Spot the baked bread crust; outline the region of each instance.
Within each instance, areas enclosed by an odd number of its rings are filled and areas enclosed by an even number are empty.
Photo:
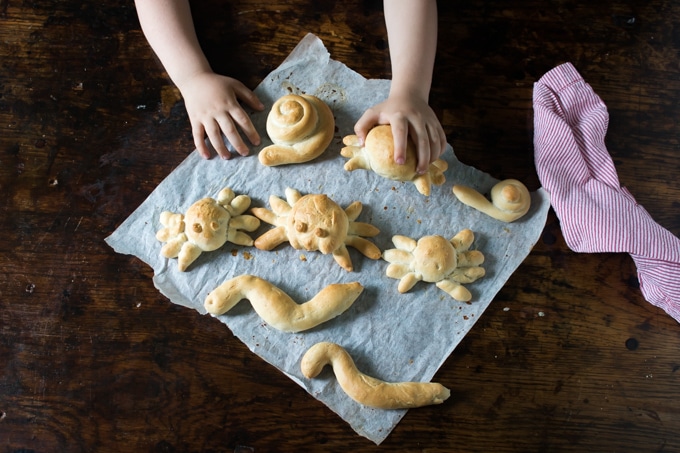
[[[355,301],[363,291],[363,286],[357,282],[342,284],[332,284],[325,287],[310,300],[301,304],[296,303],[293,299],[280,289],[268,281],[256,276],[246,274],[231,279],[223,283],[211,292],[205,299],[204,306],[208,313],[217,316],[227,312],[243,299],[248,299],[256,313],[266,322],[273,327],[284,332],[299,332],[308,330],[336,317],[346,311]]]
[[[498,220],[509,223],[519,219],[527,213],[531,205],[531,197],[529,192],[525,185],[516,179],[506,179],[495,184],[492,188],[490,194],[491,201],[477,191],[469,187],[460,185],[454,185],[452,189],[453,194],[463,203],[476,209]]]
[[[161,250],[161,255],[166,258],[178,258],[178,267],[180,271],[185,271],[202,253],[216,250],[228,242],[240,245],[253,246],[253,239],[243,231],[253,232],[260,226],[260,221],[254,216],[242,214],[249,208],[251,200],[247,195],[237,195],[229,188],[224,188],[219,193],[216,199],[207,197],[197,201],[188,208],[185,214],[175,213],[166,210],[160,214],[160,221],[163,226],[155,235],[158,240],[165,243]]]
[[[268,166],[302,163],[310,161],[318,157],[327,149],[335,133],[335,122],[333,114],[327,104],[317,97],[310,95],[289,94],[281,97],[273,105],[267,117],[266,130],[273,144],[262,149],[258,157],[262,164]]]
[[[364,238],[376,236],[379,232],[376,227],[367,223],[355,221],[362,210],[362,204],[356,201],[343,210],[340,206],[325,194],[310,194],[303,196],[296,190],[287,187],[285,201],[274,195],[270,196],[269,202],[272,210],[259,207],[252,208],[251,213],[261,220],[276,227],[257,237],[253,244],[260,250],[270,250],[287,241],[296,249],[311,251],[319,251],[324,254],[332,254],[336,262],[348,272],[352,271],[353,267],[347,246],[353,247],[370,259],[380,259],[381,252],[376,245]]]
[[[391,264],[386,268],[386,275],[391,278],[399,279],[398,290],[401,294],[407,292],[420,281],[435,283],[437,287],[448,293],[453,298],[460,301],[470,301],[473,295],[462,284],[471,283],[485,275],[485,270],[481,266],[485,259],[483,254],[479,251],[469,249],[474,240],[474,233],[469,229],[463,229],[449,240],[439,235],[425,236],[417,240],[401,235],[394,235],[392,240],[396,248],[383,251],[383,259]]]
[[[446,161],[439,159],[432,163],[425,174],[420,175],[416,173],[417,159],[416,148],[410,137],[407,142],[406,159],[404,164],[397,164],[394,160],[394,144],[391,125],[378,125],[371,129],[367,135],[363,147],[356,135],[349,135],[343,138],[343,144],[347,146],[341,149],[341,155],[349,159],[344,166],[345,170],[352,171],[359,169],[370,170],[382,177],[392,180],[401,181],[412,181],[421,194],[429,196],[431,192],[431,185],[442,185],[445,181],[444,173],[448,167]]]
[[[316,377],[326,365],[331,365],[339,384],[343,390],[350,398],[363,405],[380,409],[401,409],[414,408],[441,403],[450,397],[450,390],[438,383],[406,382],[389,383],[362,373],[357,368],[352,358],[346,350],[337,344],[329,342],[321,342],[312,346],[303,356],[301,362],[301,370],[303,375],[310,379]]]

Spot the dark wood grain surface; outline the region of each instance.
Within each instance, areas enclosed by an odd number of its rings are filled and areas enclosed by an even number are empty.
[[[0,450],[7,452],[376,452],[680,452],[680,324],[642,298],[632,258],[624,254],[578,254],[568,250],[552,210],[539,242],[435,377],[453,391],[444,405],[411,410],[379,447],[357,434],[325,406],[251,352],[219,321],[171,303],[153,287],[151,270],[136,258],[116,254],[103,241],[193,149],[189,123],[180,97],[142,36],[132,2],[18,1],[0,0]],[[439,45],[431,101],[460,160],[500,178],[517,177],[534,191],[539,185],[533,162],[532,84],[555,65],[571,61],[606,104],[611,115],[607,143],[622,182],[656,220],[675,235],[680,235],[680,28],[680,4],[670,0],[591,2],[571,1],[452,1],[440,1]],[[215,69],[240,79],[253,88],[278,65],[308,31],[318,35],[335,58],[367,77],[389,78],[390,68],[381,1],[211,1],[192,2],[201,41]]]

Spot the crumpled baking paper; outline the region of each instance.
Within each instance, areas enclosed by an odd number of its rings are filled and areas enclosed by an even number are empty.
[[[299,361],[308,348],[320,341],[333,341],[348,350],[361,372],[389,382],[429,381],[478,319],[539,238],[547,217],[549,200],[544,189],[532,193],[532,207],[526,216],[513,223],[499,222],[459,202],[452,193],[452,184],[464,184],[486,194],[498,180],[458,161],[449,145],[443,157],[449,163],[444,186],[433,186],[431,196],[423,197],[411,182],[392,182],[366,170],[344,171],[345,159],[339,153],[343,136],[353,134],[353,125],[365,110],[388,97],[388,80],[368,80],[331,57],[321,41],[312,34],[305,36],[287,59],[254,90],[267,108],[251,116],[264,142],[247,157],[205,160],[194,150],[105,241],[118,253],[134,255],[153,268],[156,288],[173,302],[206,314],[202,304],[209,292],[227,280],[242,274],[253,274],[272,282],[299,303],[307,301],[328,284],[359,281],[365,289],[349,310],[334,319],[311,330],[295,334],[279,332],[266,324],[245,299],[219,318],[249,349],[292,379],[346,421],[358,433],[379,445],[405,414],[407,410],[381,410],[365,407],[346,397],[328,366],[319,377],[309,380],[301,374]],[[349,247],[355,272],[345,272],[330,255],[293,249],[287,242],[270,252],[228,243],[217,251],[203,253],[185,272],[178,272],[177,260],[160,257],[161,244],[154,235],[162,226],[158,218],[163,210],[182,213],[197,199],[216,196],[224,186],[251,197],[251,206],[269,207],[268,198],[272,194],[284,199],[286,186],[296,189],[303,194],[324,193],[344,208],[358,199],[364,208],[357,221],[371,223],[381,230],[373,242],[383,251],[394,247],[390,239],[397,234],[415,238],[437,234],[449,239],[466,227],[476,233],[472,248],[484,253],[486,276],[466,286],[474,296],[470,303],[458,302],[432,284],[421,282],[404,295],[397,291],[398,280],[386,277],[387,261],[371,260]],[[330,105],[336,119],[336,134],[327,152],[310,163],[268,168],[259,163],[256,152],[271,143],[266,136],[266,115],[276,99],[288,93],[314,94]],[[273,227],[263,222],[253,239]],[[440,382],[451,389],[456,382]],[[451,399],[442,404],[456,404]]]

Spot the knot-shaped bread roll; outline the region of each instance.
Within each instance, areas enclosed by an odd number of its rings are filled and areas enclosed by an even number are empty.
[[[448,167],[447,162],[439,158],[430,165],[427,172],[421,175],[416,172],[417,156],[415,145],[409,136],[406,151],[406,161],[402,164],[397,164],[394,160],[394,144],[391,125],[379,125],[372,128],[367,135],[363,147],[359,141],[358,136],[350,135],[343,138],[343,144],[347,146],[341,149],[341,155],[349,159],[344,166],[345,170],[352,171],[359,169],[370,170],[382,177],[397,181],[412,181],[420,193],[426,196],[430,195],[432,185],[442,185],[445,181],[444,173]]]
[[[165,211],[160,214],[160,221],[163,226],[155,235],[158,240],[165,243],[161,250],[161,255],[166,258],[178,258],[178,267],[180,271],[185,271],[202,253],[216,250],[228,242],[240,245],[253,246],[253,239],[241,230],[251,232],[259,228],[260,222],[255,216],[243,215],[250,205],[251,199],[245,195],[237,195],[229,188],[223,188],[215,199],[207,197],[197,201],[190,206],[184,215]]]
[[[439,404],[449,398],[450,392],[447,388],[437,383],[407,382],[389,383],[364,374],[359,371],[349,353],[343,348],[337,344],[329,342],[321,342],[312,346],[304,355],[301,361],[301,370],[304,376],[310,379],[316,377],[326,365],[331,365],[340,386],[347,395],[357,402],[366,406],[382,409],[403,409],[420,407],[428,405]]]
[[[225,313],[235,306],[241,300],[248,299],[256,312],[263,320],[276,329],[286,332],[298,332],[310,329],[339,315],[348,309],[363,291],[363,286],[357,282],[342,284],[332,284],[325,287],[310,300],[298,305],[290,296],[268,281],[252,275],[241,275],[225,282],[212,291],[205,299],[204,306],[208,313],[217,316]]]
[[[507,179],[497,183],[492,188],[490,194],[491,201],[477,191],[469,187],[460,185],[454,185],[452,189],[453,193],[461,202],[474,208],[498,220],[505,222],[512,222],[524,216],[529,210],[531,203],[531,196],[526,186],[516,179]]]
[[[278,99],[272,107],[267,118],[266,129],[273,144],[264,148],[259,154],[259,160],[263,165],[272,166],[307,162],[321,155],[331,142],[334,134],[335,122],[332,112],[326,103],[317,97],[309,95],[288,94]]]

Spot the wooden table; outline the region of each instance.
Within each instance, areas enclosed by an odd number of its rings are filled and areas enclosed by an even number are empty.
[[[452,389],[452,397],[443,405],[411,410],[379,447],[357,434],[332,411],[252,353],[219,321],[173,304],[153,287],[151,269],[134,257],[116,254],[103,241],[194,148],[183,103],[141,34],[132,2],[0,1],[0,267],[0,448],[7,452],[301,452],[394,451],[417,452],[680,452],[680,324],[641,297],[634,261],[627,254],[577,254],[568,249],[552,210],[539,242],[435,377]],[[622,182],[662,227],[680,235],[678,159],[680,147],[680,8],[675,2],[467,1],[440,1],[439,48],[431,99],[459,159],[498,178],[520,178],[532,191],[540,187],[533,163],[532,84],[555,65],[571,61],[609,107],[610,119],[607,143]],[[194,2],[195,19],[206,51],[216,70],[239,78],[252,88],[279,63],[308,31],[318,35],[335,58],[367,77],[389,78],[390,72],[381,1],[310,2],[212,1]]]

